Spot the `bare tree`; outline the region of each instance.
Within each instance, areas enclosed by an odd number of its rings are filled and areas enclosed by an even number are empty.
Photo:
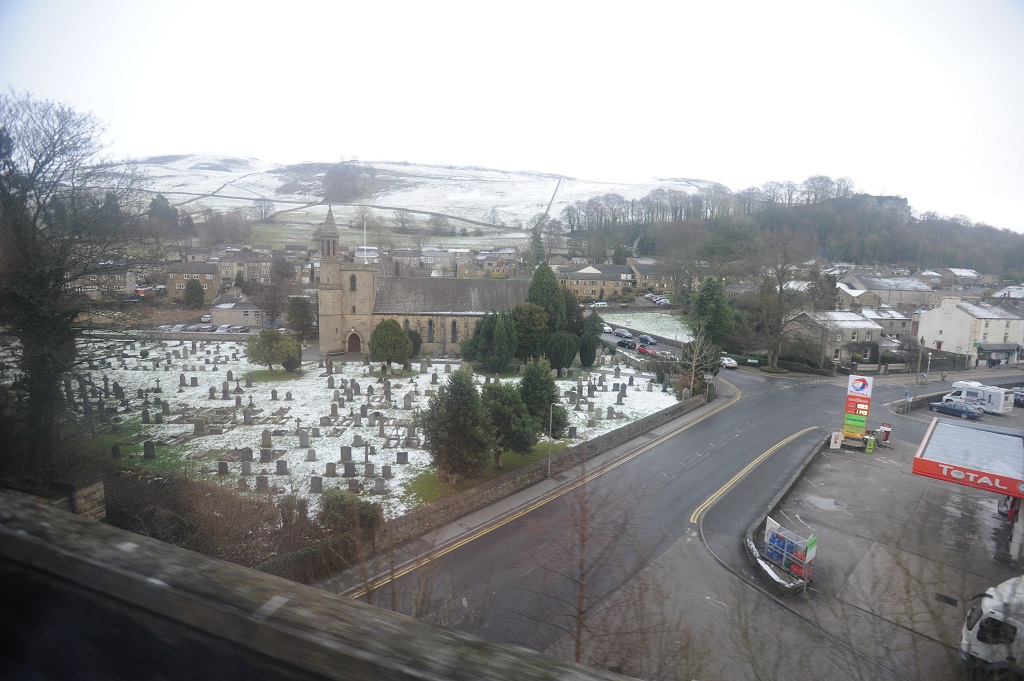
[[[805,258],[805,246],[798,236],[790,232],[762,234],[755,265],[760,279],[758,298],[758,329],[767,349],[769,367],[777,368],[787,326],[792,318],[792,314],[803,299],[803,290],[793,283],[795,279],[794,266]]]
[[[704,388],[705,384],[704,376],[717,374],[720,364],[720,348],[712,342],[703,324],[697,323],[695,327],[692,340],[680,346],[679,365],[681,369],[681,374],[676,385],[677,393],[682,393],[683,388],[689,390],[691,395]]]
[[[261,198],[253,201],[253,209],[256,220],[260,222],[264,222],[270,219],[275,212],[276,208],[274,202],[266,198]]]

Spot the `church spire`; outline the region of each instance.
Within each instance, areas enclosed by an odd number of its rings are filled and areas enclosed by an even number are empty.
[[[339,235],[331,205],[328,210],[324,224],[318,229],[321,248],[321,258],[337,258],[338,254],[338,243]]]

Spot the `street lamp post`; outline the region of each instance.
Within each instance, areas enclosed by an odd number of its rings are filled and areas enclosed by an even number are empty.
[[[930,365],[932,357],[932,353],[930,351],[928,354],[928,359],[926,375],[930,373]]]
[[[925,341],[925,337],[921,337],[919,347],[919,355],[917,365],[917,374],[915,378],[915,384],[914,397],[916,401],[918,391],[918,387],[920,382],[920,372],[923,353]]]
[[[547,473],[547,477],[551,478],[551,451],[553,436],[552,428],[553,420],[553,408],[559,403],[551,403],[549,410],[549,441],[548,452]]]

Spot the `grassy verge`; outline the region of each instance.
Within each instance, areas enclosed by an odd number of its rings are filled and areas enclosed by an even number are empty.
[[[301,371],[287,372],[282,369],[272,370],[260,370],[252,371],[253,382],[269,382],[295,380],[303,377],[306,373]]]
[[[430,503],[439,499],[468,490],[483,483],[547,458],[548,452],[548,444],[544,442],[536,445],[531,453],[526,455],[507,453],[502,457],[502,469],[496,469],[491,461],[480,476],[460,479],[454,484],[439,479],[436,470],[430,469],[421,473],[406,485],[405,495],[413,496],[424,503]],[[563,442],[554,442],[551,448],[552,455],[559,453],[568,446]]]

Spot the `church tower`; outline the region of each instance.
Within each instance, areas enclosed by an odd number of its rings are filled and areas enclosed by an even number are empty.
[[[321,248],[319,295],[319,332],[321,353],[356,352],[368,352],[368,342],[373,326],[373,314],[377,285],[377,265],[354,262],[348,257],[340,257],[338,246],[339,232],[330,206],[324,224],[317,230]]]

